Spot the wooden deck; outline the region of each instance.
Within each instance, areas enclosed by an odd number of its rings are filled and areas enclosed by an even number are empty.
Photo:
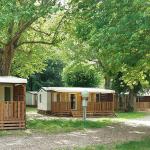
[[[23,101],[0,101],[0,129],[21,129],[25,128],[25,102]]]
[[[72,115],[74,117],[78,117],[82,116],[82,103],[78,103],[77,108],[77,109],[72,110],[71,107],[71,103],[69,102],[52,102],[52,112],[53,114],[66,115]],[[113,102],[109,102],[109,101],[107,102],[88,102],[87,111],[87,115],[92,116],[106,114],[112,114],[114,111],[114,106]]]

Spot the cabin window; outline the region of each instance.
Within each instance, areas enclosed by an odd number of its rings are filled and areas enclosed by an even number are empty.
[[[9,87],[5,87],[4,90],[5,94],[4,92],[5,100],[6,101],[10,101],[11,99],[11,88]]]
[[[96,96],[96,102],[100,102],[100,93],[97,93]]]
[[[39,98],[41,104],[42,101],[42,95],[40,93]]]
[[[57,93],[57,102],[60,102],[60,93]]]
[[[100,98],[103,103],[104,101],[106,101],[104,102],[113,101],[113,94],[111,93],[104,93],[106,94],[101,94],[101,98]]]

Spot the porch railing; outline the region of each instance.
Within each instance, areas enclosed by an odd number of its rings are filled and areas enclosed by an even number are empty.
[[[70,112],[71,108],[71,106],[70,102],[52,102],[52,106],[51,109],[52,107],[52,112],[57,113]]]
[[[150,102],[136,102],[136,109],[139,111],[145,111],[150,110]]]
[[[0,121],[15,121],[24,120],[25,118],[25,102],[23,101],[0,101]]]
[[[113,102],[88,102],[87,111],[90,112],[96,113],[99,112],[110,112],[114,111],[114,109]]]
[[[113,112],[114,110],[114,105],[113,107],[114,103],[112,102],[88,102],[87,111],[87,112],[91,112],[95,113],[100,112]],[[70,112],[71,110],[71,103],[69,102],[52,102],[52,112],[57,113]],[[77,109],[73,111],[82,111],[82,103],[77,103]]]

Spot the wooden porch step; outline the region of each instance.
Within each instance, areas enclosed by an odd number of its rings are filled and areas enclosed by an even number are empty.
[[[0,130],[7,129],[24,129],[25,127],[25,121],[17,121],[13,120],[15,121],[1,121],[0,124]]]
[[[92,114],[94,115],[92,116],[100,116],[98,117],[105,116],[115,116],[115,113],[111,112],[97,112]]]
[[[76,111],[72,110],[71,113],[72,117],[81,117],[82,116],[82,112],[80,111]]]
[[[71,113],[69,112],[59,112],[55,113],[51,113],[53,114],[51,115],[63,117],[69,116],[67,117],[71,116]]]
[[[115,116],[115,113],[111,112],[87,112],[87,117],[95,117],[93,116],[97,117],[100,116],[98,117],[105,116]],[[81,111],[71,111],[72,117],[82,117],[83,116],[83,112]]]

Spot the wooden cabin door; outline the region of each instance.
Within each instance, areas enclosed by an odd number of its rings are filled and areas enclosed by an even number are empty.
[[[77,108],[77,98],[76,94],[70,94],[70,98],[71,108],[72,110],[76,110]]]

